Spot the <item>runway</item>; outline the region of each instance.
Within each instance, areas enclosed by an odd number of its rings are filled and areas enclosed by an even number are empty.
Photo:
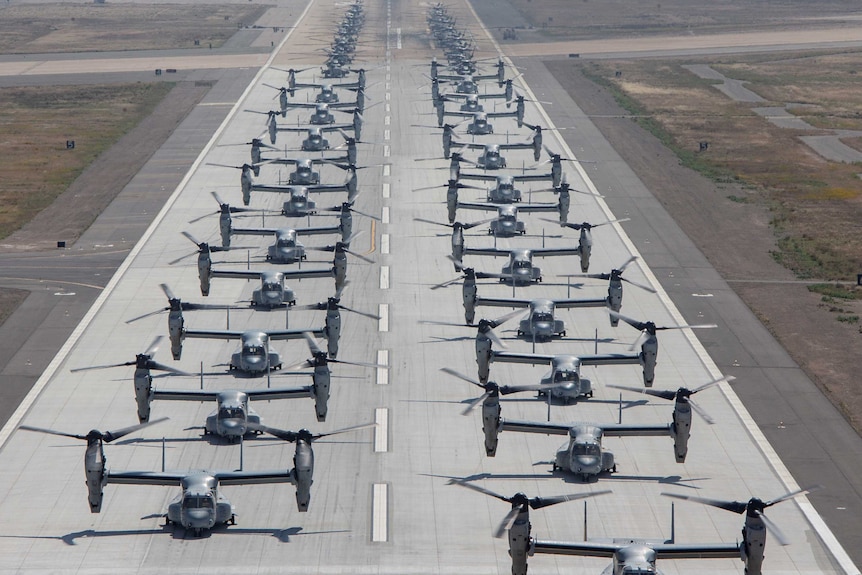
[[[753,494],[770,499],[788,490],[771,450],[759,447],[730,388],[712,389],[696,397],[717,423],[711,427],[696,419],[686,464],[675,464],[669,438],[610,438],[605,443],[617,455],[618,474],[584,485],[547,464],[561,439],[504,432],[494,459],[485,456],[479,415],[459,416],[476,389],[439,372],[444,365],[474,377],[473,330],[418,324],[419,319],[460,321],[463,317],[458,286],[431,291],[431,286],[457,276],[447,258],[449,240],[445,229],[414,221],[415,216],[445,221],[445,190],[413,192],[416,188],[445,183],[448,160],[415,161],[442,153],[438,131],[412,126],[434,120],[427,100],[427,54],[416,39],[425,30],[422,10],[396,4],[368,4],[365,37],[375,48],[367,50],[365,63],[380,64],[368,73],[372,106],[366,110],[363,139],[373,144],[360,147],[361,165],[383,165],[361,171],[358,209],[380,216],[380,223],[357,217],[355,226],[365,232],[350,246],[376,263],[351,260],[344,300],[352,308],[380,313],[380,321],[345,314],[339,359],[388,363],[389,369],[334,365],[333,391],[326,423],[316,422],[310,399],[264,402],[256,407],[269,425],[318,433],[376,420],[377,428],[314,443],[318,460],[308,513],[297,513],[292,486],[238,486],[223,489],[239,511],[239,525],[219,528],[199,539],[175,527],[163,527],[162,514],[178,489],[164,487],[106,486],[103,512],[89,515],[80,469],[83,445],[70,440],[4,428],[0,488],[9,516],[19,520],[0,529],[1,572],[190,573],[238,566],[255,573],[500,573],[510,571],[505,544],[490,535],[508,510],[507,505],[448,484],[448,476],[480,478],[486,488],[531,496],[613,489],[614,494],[533,513],[533,533],[546,540],[583,538],[585,507],[590,537],[668,538],[671,501],[660,496],[663,491],[742,500]],[[239,164],[247,159],[247,149],[219,146],[245,142],[262,132],[261,117],[242,112],[272,108],[272,91],[259,85],[285,83],[285,73],[265,68],[99,299],[22,419],[27,424],[85,433],[88,428],[116,429],[136,422],[130,369],[72,373],[68,370],[94,364],[128,361],[166,331],[164,315],[128,324],[124,321],[165,305],[158,283],[167,282],[186,301],[201,301],[194,256],[174,265],[166,263],[191,252],[195,247],[178,233],[184,230],[213,243],[219,242],[216,217],[189,223],[212,209],[211,190],[240,204],[238,172],[208,163]],[[112,470],[162,468],[162,435],[168,438],[165,459],[167,469],[236,469],[240,463],[240,446],[198,439],[200,426],[213,405],[162,401],[154,405],[154,416],[171,420],[106,447]],[[855,572],[839,549],[824,544],[829,531],[813,524],[802,513],[812,513],[804,501],[769,508],[769,517],[792,539],[792,546],[768,543],[766,573],[842,573]],[[696,387],[719,373],[691,332],[664,331],[661,336],[656,388]],[[618,393],[604,384],[637,385],[642,380],[639,366],[583,368],[596,387],[595,399],[550,407],[552,421],[613,422],[618,417]],[[638,335],[625,324],[612,329],[603,309],[575,310],[563,313],[571,342],[536,343],[537,352],[592,353],[593,338],[614,338],[599,349],[611,353],[626,348]],[[676,507],[677,542],[735,542],[740,528],[740,517],[722,511],[680,502]],[[237,343],[186,340],[182,360],[173,363],[166,344],[155,359],[194,373],[202,363],[205,371],[221,371]],[[231,311],[231,328],[318,327],[322,313],[299,311]],[[664,292],[625,291],[623,313],[663,325],[675,325],[682,319]],[[618,224],[596,229],[591,271],[605,271],[633,255],[633,245]],[[244,442],[242,467],[248,470],[292,467],[293,447],[261,437]],[[545,284],[515,289],[517,295],[564,297],[569,291],[559,276],[580,268],[573,256],[541,260]],[[607,559],[537,556],[530,559],[531,573],[600,572]],[[741,573],[742,565],[734,559],[659,562],[665,573]],[[503,400],[503,417],[544,421],[548,411],[545,402],[526,396]],[[229,304],[248,298],[256,283],[215,279],[207,302]],[[251,238],[252,250],[216,254],[217,268],[270,265],[259,261],[267,239]],[[672,407],[656,400],[623,411],[626,423],[666,424]],[[491,364],[491,377],[501,383],[536,382],[545,368]],[[610,217],[604,201],[575,195],[569,221],[597,221]],[[575,236],[526,214],[528,235],[543,236],[547,246],[570,246]],[[300,305],[324,300],[334,290],[330,278],[294,281]],[[227,319],[221,311],[186,313],[186,328],[222,329]],[[205,388],[266,387],[265,378],[205,377]],[[303,342],[273,342],[287,365],[309,357]],[[195,389],[201,384],[193,377],[156,378],[156,387]],[[628,277],[658,288],[654,274],[639,261],[626,272]],[[497,330],[513,351],[530,351],[531,343],[515,339],[509,324]],[[586,282],[572,296],[601,297],[608,290],[603,282]],[[582,170],[565,169],[573,189],[595,188]],[[253,194],[253,206],[277,210],[283,200],[276,195]],[[477,270],[499,271],[502,259],[468,256]],[[492,282],[479,285],[480,295],[504,297],[514,289]],[[509,166],[531,165],[533,159],[527,150],[509,152]],[[307,18],[326,19],[331,5],[315,0]],[[489,246],[495,243],[485,232],[468,235],[468,246]],[[497,246],[529,245],[542,237],[498,239]],[[274,375],[273,385],[297,385],[308,377]],[[274,182],[285,176],[271,166],[262,167],[261,181]],[[323,179],[336,182],[344,175],[328,165],[321,168]],[[321,207],[341,202],[342,194],[318,194]],[[527,122],[547,122],[539,109],[528,107]],[[497,132],[515,131],[514,121],[499,119]],[[299,141],[289,134],[279,134],[278,145]],[[534,201],[553,201],[553,195],[536,191]],[[566,149],[548,133],[548,146]],[[719,321],[707,313],[699,321]]]

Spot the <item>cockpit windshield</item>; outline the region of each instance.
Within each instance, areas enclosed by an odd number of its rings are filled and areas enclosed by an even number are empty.
[[[554,318],[552,314],[547,312],[535,312],[533,315],[533,322],[552,322]]]
[[[212,496],[187,495],[183,499],[182,507],[185,509],[214,509],[214,501]]]
[[[561,370],[554,373],[554,382],[572,382],[577,381],[577,375],[575,372],[567,370]]]
[[[294,240],[290,239],[278,239],[276,245],[280,248],[291,248],[295,247],[295,243]]]
[[[600,449],[598,445],[594,443],[577,443],[573,446],[572,453],[573,455],[582,456],[600,456]]]
[[[531,264],[529,261],[519,260],[520,261],[515,261],[513,267],[516,269],[527,269],[531,268]]]
[[[278,292],[282,290],[280,284],[272,282],[267,282],[263,284],[262,290],[266,292]]]
[[[223,407],[219,409],[218,416],[219,419],[243,419],[244,415],[243,410],[239,407]]]
[[[250,356],[255,356],[264,357],[264,351],[262,346],[250,346],[245,349],[245,355]]]

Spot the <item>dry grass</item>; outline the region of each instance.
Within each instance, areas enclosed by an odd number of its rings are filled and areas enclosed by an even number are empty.
[[[750,110],[753,105],[731,101],[708,82],[682,68],[682,63],[638,60],[588,63],[587,72],[615,90],[618,100],[633,113],[648,116],[638,120],[678,153],[684,163],[719,181],[731,179],[744,183],[753,192],[747,200],[761,202],[773,209],[773,223],[779,246],[773,257],[801,276],[834,280],[852,280],[862,268],[862,183],[859,166],[828,161],[813,152],[796,137],[803,132],[776,127]],[[763,56],[710,63],[727,76],[750,81],[747,87],[771,101],[757,106],[795,102],[807,105],[792,110],[817,126],[862,129],[862,118],[853,110],[862,110],[862,76],[851,72],[862,67],[862,52],[827,55]],[[708,140],[709,151],[699,154],[698,142]]]
[[[249,6],[229,4],[212,5],[192,4],[81,4],[64,3],[60,4],[20,4],[0,6],[0,53],[39,53],[186,48],[194,47],[197,39],[201,48],[219,47],[236,32],[238,25],[252,25],[269,6],[259,5]]]
[[[13,88],[0,89],[0,203],[0,237],[5,237],[28,221],[57,197],[94,159],[149,114],[174,85],[169,83],[139,84]],[[66,140],[75,140],[75,149],[66,149]]]
[[[855,14],[859,7],[846,0],[827,0],[817,3],[806,0],[763,0],[753,7],[751,2],[740,0],[720,0],[708,3],[697,3],[686,0],[509,0],[527,22],[534,27],[536,34],[522,35],[532,41],[538,34],[552,40],[601,38],[642,35],[678,34],[693,30],[700,34],[743,31],[769,28],[774,30],[804,21],[807,28],[836,25],[842,15]],[[835,16],[835,20],[827,20],[828,16]]]

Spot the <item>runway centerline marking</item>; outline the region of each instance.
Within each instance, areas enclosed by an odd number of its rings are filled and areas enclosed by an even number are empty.
[[[390,281],[389,280],[389,266],[381,266],[380,273],[380,280],[379,284],[381,290],[388,290]]]
[[[372,542],[384,542],[388,541],[388,484],[373,484],[372,499]]]
[[[378,328],[380,332],[389,332],[389,304],[381,303],[379,307],[378,315],[380,316]]]

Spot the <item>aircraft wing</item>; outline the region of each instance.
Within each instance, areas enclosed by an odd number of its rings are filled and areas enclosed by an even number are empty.
[[[553,300],[556,308],[563,309],[585,307],[603,307],[607,306],[607,298],[595,298],[593,299],[565,299]]]
[[[461,208],[472,209],[488,211],[495,211],[500,207],[496,204],[484,202],[458,202],[456,207]]]
[[[738,558],[740,552],[738,544],[647,544],[656,551],[657,559],[713,558]],[[584,541],[580,542],[568,542],[535,540],[534,547],[535,553],[612,558],[617,551],[628,545],[623,543],[608,543]]]
[[[337,102],[329,104],[329,108],[332,109],[338,110],[342,108],[357,108],[357,101],[351,102]]]
[[[492,181],[496,180],[497,176],[484,173],[478,173],[460,172],[460,179],[467,179],[488,181]]]
[[[513,298],[487,298],[479,296],[476,299],[476,305],[480,305],[496,307],[524,308],[529,307],[531,300],[529,299]]]
[[[501,419],[501,423],[503,431],[512,431],[530,433],[550,434],[561,435],[568,435],[571,428],[570,424],[562,423],[536,422]]]
[[[331,268],[326,268],[322,269],[318,268],[319,269],[306,269],[283,271],[281,272],[285,278],[294,278],[298,279],[305,278],[332,277],[333,273]]]
[[[258,235],[262,236],[273,235],[278,232],[278,228],[231,228],[231,234],[244,235]]]
[[[289,193],[298,186],[292,185],[272,185],[258,184],[254,184],[250,187],[252,191],[274,192],[277,193]]]
[[[287,108],[307,108],[316,109],[319,103],[313,102],[287,102]],[[301,86],[297,83],[296,87],[298,88]],[[315,87],[313,86],[302,86],[305,87]]]
[[[292,470],[287,469],[285,470],[259,471],[237,471],[219,472],[212,474],[222,485],[235,485],[254,484],[277,483],[296,483]]]
[[[219,277],[241,279],[260,279],[262,271],[246,270],[218,270],[212,269],[212,277]]]
[[[296,329],[274,330],[266,332],[270,340],[304,339],[306,332],[316,337],[324,337],[324,328],[314,329],[302,328],[300,329]]]
[[[517,208],[519,212],[558,212],[559,208],[558,204],[546,203],[518,203]]]
[[[533,149],[534,145],[532,142],[522,142],[518,143],[504,143],[498,144],[501,150],[522,149]]]
[[[288,399],[311,397],[313,396],[313,391],[311,386],[302,386],[304,387],[286,388],[272,388],[249,391],[244,391],[250,399],[261,400]]]
[[[637,364],[641,363],[640,353],[629,353],[627,354],[604,354],[579,356],[579,361],[581,365],[620,365]]]
[[[184,336],[188,338],[215,339],[223,339],[227,340],[238,339],[242,338],[243,331],[237,330],[200,330],[186,329],[184,332]]]
[[[317,126],[321,132],[328,132],[344,130],[354,130],[354,124],[331,124],[329,125],[321,126]]]
[[[308,192],[337,192],[348,191],[346,184],[319,184],[317,185],[313,185],[305,186]]]
[[[469,118],[473,118],[476,114],[472,112],[452,111],[446,110],[448,111],[444,111],[444,116],[451,116]]]
[[[564,248],[534,248],[530,250],[534,256],[539,257],[559,256],[568,255],[580,255],[580,249],[577,245],[572,247]]]
[[[109,484],[126,484],[147,485],[180,486],[182,480],[189,472],[162,472],[140,471],[133,471],[113,472],[109,470],[105,475],[105,481]]]
[[[545,173],[541,174],[518,174],[512,176],[515,181],[533,181],[552,180],[554,176],[550,173]],[[465,177],[462,173],[461,178]]]
[[[315,235],[336,233],[340,232],[340,226],[325,226],[323,227],[317,227],[295,228],[295,233],[302,235]]]
[[[198,401],[203,402],[216,400],[219,393],[218,391],[200,390],[164,390],[154,389],[152,399],[159,400],[190,401]]]
[[[512,352],[492,351],[490,361],[495,362],[522,363],[529,364],[551,364],[555,356],[548,354],[533,354]]]
[[[482,248],[468,247],[464,249],[464,254],[495,256],[493,257],[510,256],[511,251],[506,249],[490,248]]]
[[[665,436],[671,434],[671,424],[648,425],[620,424],[602,424],[598,426],[602,428],[604,436],[622,437],[637,436]]]
[[[472,78],[474,81],[481,80],[497,80],[499,76],[495,73],[493,74],[489,74],[473,75]]]
[[[509,112],[487,112],[486,115],[489,119],[490,118],[517,117],[517,111],[513,111]],[[489,97],[504,97],[504,95],[495,95],[493,96],[486,96]]]

